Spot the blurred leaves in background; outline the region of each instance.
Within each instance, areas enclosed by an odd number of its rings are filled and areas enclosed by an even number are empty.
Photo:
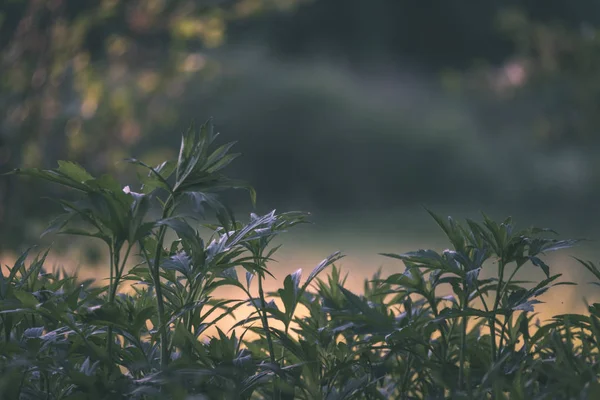
[[[294,6],[295,0],[206,1],[176,0],[123,1],[117,0],[88,1],[68,0],[9,0],[0,7],[0,167],[4,172],[11,167],[20,166],[34,167],[47,166],[59,156],[79,161],[91,170],[106,169],[113,171],[120,168],[118,162],[129,154],[129,148],[139,142],[144,132],[154,126],[165,132],[172,130],[179,118],[177,98],[182,95],[191,79],[205,81],[216,75],[220,68],[205,52],[224,43],[228,21],[247,17],[255,13],[271,9],[288,9]],[[40,196],[23,199],[23,193],[3,182],[0,201],[0,221],[7,229],[5,218],[1,217],[9,207],[13,216],[31,209]]]
[[[16,167],[53,167],[52,160],[69,158],[94,171],[124,173],[122,160],[134,149],[149,163],[165,157],[168,148],[190,120],[214,116],[218,126],[241,138],[240,149],[251,161],[237,169],[271,202],[314,210],[389,206],[417,202],[511,202],[527,205],[535,195],[559,207],[574,201],[578,208],[593,200],[600,177],[596,159],[600,74],[600,4],[590,0],[473,2],[357,0],[148,0],[144,1],[6,0],[0,7],[0,173]],[[26,235],[39,235],[40,227],[34,224],[24,231],[22,221],[33,223],[48,212],[38,194],[2,176],[0,183],[0,233],[2,246],[14,247]],[[295,180],[279,179],[291,175]]]

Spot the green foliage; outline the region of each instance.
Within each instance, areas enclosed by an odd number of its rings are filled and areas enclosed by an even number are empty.
[[[304,281],[301,269],[285,277],[281,289],[266,294],[262,286],[270,273],[267,265],[278,248],[270,245],[277,235],[307,219],[301,212],[252,214],[248,222],[238,221],[214,193],[229,188],[247,188],[254,202],[255,192],[246,184],[225,177],[220,171],[236,157],[228,153],[231,144],[212,150],[215,135],[210,121],[196,129],[192,128],[183,135],[178,158],[153,167],[134,159],[128,161],[141,169],[138,192],[120,186],[109,176],[96,178],[75,163],[63,162],[54,170],[22,169],[13,172],[53,182],[81,193],[78,201],[57,200],[66,211],[53,222],[46,233],[88,236],[106,243],[111,275],[107,286],[98,286],[56,269],[49,273],[44,266],[48,250],[28,263],[29,250],[0,275],[0,399],[164,399],[267,399],[416,399],[496,399],[595,398],[599,395],[600,303],[592,304],[587,315],[556,315],[544,325],[532,322],[540,296],[557,285],[568,285],[540,257],[547,252],[569,247],[578,241],[553,239],[548,229],[515,229],[510,218],[499,224],[483,214],[483,222],[467,220],[465,225],[430,213],[447,236],[452,248],[441,253],[431,250],[383,255],[403,261],[406,270],[384,277],[379,272],[365,282],[362,296],[349,291],[336,263],[343,256],[335,252],[315,267]],[[205,204],[216,213],[218,224],[206,224],[213,234],[205,241],[191,222],[206,216]],[[539,267],[547,277],[533,286],[516,280],[516,273],[527,266]],[[246,298],[217,299],[214,291],[224,287],[241,290]],[[252,309],[247,318],[226,324],[227,319],[246,306]],[[598,279],[600,270],[592,263],[579,260]],[[119,291],[125,281],[135,282],[130,292]],[[138,264],[127,271],[127,260],[136,257]],[[326,278],[319,277],[328,266],[332,269]],[[168,232],[175,234],[175,240],[167,240]]]
[[[92,171],[107,170],[116,174],[121,166],[113,161],[129,156],[131,149],[142,141],[141,132],[148,132],[157,126],[165,128],[181,116],[182,94],[189,93],[192,83],[209,83],[221,68],[212,51],[225,43],[229,24],[257,14],[292,8],[297,1],[243,0],[204,2],[192,0],[121,0],[40,2],[33,0],[8,0],[0,3],[0,122],[0,174],[20,165],[31,167],[48,167],[56,158],[76,160]],[[14,191],[20,187],[0,180],[0,224],[7,226],[4,216],[10,207],[12,213],[20,212],[26,218],[45,213]],[[6,232],[26,231],[26,224],[17,224],[0,232],[0,247],[12,249],[23,238]],[[153,142],[148,155],[162,150]]]
[[[151,164],[166,157],[164,144],[172,125],[200,114],[201,119],[215,114],[226,129],[244,131],[250,148],[257,137],[267,137],[254,163],[243,166],[245,175],[275,204],[296,204],[306,198],[318,210],[342,207],[337,202],[338,190],[354,191],[342,205],[350,212],[365,204],[363,181],[374,171],[380,179],[369,184],[382,195],[377,201],[429,202],[445,190],[445,203],[465,204],[461,194],[465,189],[473,201],[502,196],[508,183],[516,212],[526,208],[534,195],[561,208],[571,197],[595,199],[598,177],[594,150],[587,145],[596,143],[600,56],[598,34],[600,24],[598,2],[548,0],[551,4],[510,0],[472,4],[438,1],[426,9],[413,1],[291,0],[132,0],[72,1],[6,0],[0,6],[0,174],[18,166],[48,168],[57,159],[75,160],[92,172],[122,173],[125,164],[114,162],[135,153]],[[14,252],[25,238],[30,241],[47,209],[36,200],[50,189],[23,185],[18,180],[0,180],[0,249]],[[421,175],[431,176],[439,185],[425,185]],[[545,154],[538,145],[553,145],[556,152]],[[390,168],[393,159],[414,168]],[[517,160],[505,165],[504,152],[510,152]],[[382,183],[396,180],[406,189],[398,196],[399,186]],[[428,160],[444,158],[445,169]],[[345,172],[334,179],[323,170]],[[503,151],[497,151],[497,138],[502,138]],[[290,168],[305,172],[289,177]],[[360,157],[364,163],[347,163]],[[472,168],[480,162],[487,168]]]

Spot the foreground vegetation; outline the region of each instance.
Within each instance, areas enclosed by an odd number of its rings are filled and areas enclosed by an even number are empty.
[[[599,398],[600,303],[591,304],[586,315],[558,315],[542,324],[535,322],[534,306],[551,287],[567,284],[540,258],[544,253],[572,246],[577,241],[553,239],[551,230],[533,228],[516,231],[510,219],[497,223],[484,215],[481,223],[469,220],[464,224],[432,214],[453,248],[442,253],[425,249],[404,254],[382,254],[403,261],[406,270],[383,278],[379,273],[364,283],[364,295],[355,294],[344,288],[345,279],[335,264],[343,255],[332,253],[306,276],[300,270],[285,277],[281,290],[266,294],[262,286],[270,274],[267,264],[278,249],[270,244],[279,233],[306,221],[305,213],[252,214],[247,222],[238,221],[214,193],[231,188],[247,188],[254,202],[254,189],[220,173],[237,155],[229,153],[232,143],[211,150],[216,135],[210,122],[183,135],[178,159],[151,167],[136,159],[127,160],[141,170],[138,188],[122,187],[110,176],[95,178],[75,163],[61,162],[55,170],[26,169],[13,172],[54,182],[79,192],[78,200],[56,199],[66,212],[53,221],[44,234],[55,233],[86,236],[105,242],[110,262],[109,285],[97,285],[57,270],[50,272],[44,266],[47,251],[31,260],[27,251],[11,267],[2,271],[0,286],[0,399],[251,399],[446,399],[570,399]],[[533,267],[542,269],[546,278],[537,284],[517,280],[519,270]],[[204,224],[214,233],[205,241],[194,227],[205,218],[207,208],[215,212],[218,224]],[[215,290],[228,287],[244,292],[246,299],[216,299]],[[600,286],[600,268],[580,259],[581,264],[595,275]],[[249,317],[227,324],[228,318],[250,307]],[[128,293],[121,290],[128,281],[135,283]],[[131,257],[138,263],[132,269],[125,269]]]

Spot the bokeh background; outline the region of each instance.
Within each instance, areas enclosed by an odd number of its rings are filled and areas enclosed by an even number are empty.
[[[281,238],[284,245],[274,269],[276,277],[300,267],[309,268],[334,250],[347,254],[341,265],[350,275],[349,284],[359,289],[363,279],[380,267],[389,272],[403,269],[399,263],[376,255],[380,252],[401,252],[426,247],[444,250],[444,237],[421,205],[444,215],[477,218],[480,210],[498,219],[511,215],[519,226],[535,225],[556,228],[563,237],[586,237],[589,242],[550,258],[555,269],[584,284],[589,278],[569,256],[574,255],[595,261],[600,258],[597,223],[600,210],[600,2],[593,0],[507,0],[503,1],[375,0],[5,0],[0,2],[0,173],[21,166],[51,168],[60,158],[79,162],[94,173],[117,173],[125,184],[131,173],[121,160],[131,155],[153,164],[176,154],[181,133],[193,119],[200,123],[212,116],[224,141],[237,140],[236,150],[242,153],[228,173],[251,182],[259,192],[257,212],[303,210],[312,212],[314,225],[301,227]],[[33,244],[44,244],[38,237],[48,219],[59,210],[43,197],[61,194],[58,188],[4,176],[0,178],[0,253],[6,258]],[[66,265],[82,265],[97,277],[105,273],[100,248],[54,237],[56,261]],[[581,304],[581,296],[595,297],[593,287],[584,286],[548,300],[552,311]],[[230,199],[240,216],[250,211],[249,202],[240,192]],[[530,270],[531,278],[540,278],[540,271]]]

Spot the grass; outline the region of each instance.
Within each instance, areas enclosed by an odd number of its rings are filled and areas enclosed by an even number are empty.
[[[404,273],[376,274],[365,282],[362,296],[348,290],[347,277],[336,265],[343,255],[334,252],[307,274],[300,270],[286,276],[278,290],[267,292],[264,282],[270,276],[269,263],[279,247],[271,244],[278,235],[307,220],[307,214],[297,212],[253,214],[242,223],[216,195],[220,190],[246,188],[254,202],[255,194],[250,186],[222,175],[222,170],[238,155],[229,153],[232,143],[213,149],[216,136],[210,122],[184,133],[178,158],[153,167],[135,159],[127,160],[139,170],[137,188],[123,187],[110,176],[93,177],[79,165],[64,161],[54,170],[23,169],[12,172],[54,182],[80,193],[78,201],[56,200],[64,210],[43,233],[85,236],[105,244],[110,275],[107,286],[44,267],[48,250],[31,260],[27,251],[0,275],[0,399],[371,399],[564,399],[599,398],[600,303],[590,304],[585,314],[557,315],[542,323],[537,320],[535,309],[541,295],[565,283],[542,258],[545,253],[573,246],[577,240],[559,240],[551,230],[532,228],[517,230],[510,218],[498,223],[484,214],[479,222],[469,219],[462,223],[429,212],[446,236],[450,248],[441,253],[431,250],[382,254],[405,265]],[[518,273],[526,268],[539,268],[546,278],[538,282],[521,282]],[[192,225],[205,219],[209,209],[219,223],[202,225],[211,232],[203,237]],[[600,270],[591,261],[577,260],[598,279],[594,284],[600,286]],[[219,299],[216,294],[224,288],[235,289],[241,298]],[[133,282],[128,294],[120,289]]]

